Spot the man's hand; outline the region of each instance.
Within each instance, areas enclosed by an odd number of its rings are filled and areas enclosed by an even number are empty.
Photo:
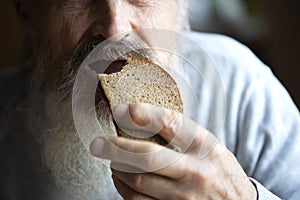
[[[255,200],[257,196],[255,187],[249,180],[247,176],[231,152],[207,130],[202,128],[190,119],[185,118],[182,114],[169,110],[145,104],[131,104],[129,105],[121,105],[113,109],[114,118],[118,124],[131,128],[140,129],[148,131],[157,132],[167,141],[171,143],[179,151],[175,151],[150,142],[133,140],[120,137],[106,137],[96,138],[91,145],[91,150],[92,154],[100,158],[107,159],[112,161],[112,178],[117,189],[124,199],[220,199]],[[134,168],[125,167],[123,166],[133,166]],[[134,169],[142,169],[135,172]]]

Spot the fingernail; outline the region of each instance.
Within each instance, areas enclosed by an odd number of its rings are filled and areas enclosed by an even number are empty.
[[[91,154],[98,157],[102,155],[103,153],[104,140],[100,138],[97,138],[95,139],[91,142],[90,149]]]

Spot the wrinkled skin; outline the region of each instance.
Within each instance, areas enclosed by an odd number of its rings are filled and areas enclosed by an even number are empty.
[[[255,189],[231,152],[207,130],[202,128],[194,122],[184,117],[180,113],[144,104],[118,105],[113,111],[114,117],[120,126],[124,126],[130,128],[155,132],[160,129],[159,134],[167,141],[176,140],[172,143],[179,151],[175,152],[159,145],[144,141],[140,142],[118,137],[98,138],[94,140],[91,146],[91,150],[92,154],[100,158],[112,160],[112,169],[113,173],[112,177],[116,187],[121,195],[126,199],[236,199],[256,199],[256,191]],[[123,167],[120,163],[132,166],[149,173],[141,173],[138,171],[131,171]],[[136,154],[149,154],[144,157],[132,157],[122,150]],[[124,118],[131,118],[133,122],[124,124]],[[207,154],[201,154],[201,151],[207,151]],[[181,150],[188,146],[185,152]],[[156,150],[160,153],[155,154]]]

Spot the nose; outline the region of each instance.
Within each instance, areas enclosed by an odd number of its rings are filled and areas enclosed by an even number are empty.
[[[134,26],[131,20],[130,13],[132,13],[129,8],[124,5],[118,2],[121,2],[119,1],[108,1],[110,2],[106,4],[105,8],[100,9],[97,17],[97,18],[92,26],[91,31],[94,36],[102,36],[106,38],[108,38],[117,34],[118,34],[130,31],[134,28]]]

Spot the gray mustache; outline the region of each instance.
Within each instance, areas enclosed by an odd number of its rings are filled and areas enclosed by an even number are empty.
[[[154,54],[152,50],[144,44],[139,42],[132,42],[124,39],[114,42],[109,40],[97,39],[90,42],[83,42],[78,45],[74,51],[71,60],[71,65],[77,69],[87,56],[94,57],[95,61],[111,62],[122,56],[134,56],[146,59],[148,60],[154,57]]]
[[[154,58],[154,54],[151,49],[144,44],[136,42],[131,42],[124,39],[114,42],[107,40],[103,40],[103,38],[99,38],[88,42],[86,41],[80,42],[75,49],[71,58],[65,64],[61,73],[62,74],[61,79],[59,79],[56,85],[61,100],[64,101],[70,97],[73,86],[80,66],[83,61],[88,57],[95,57],[95,62],[91,63],[89,67],[93,70],[97,72],[103,72],[108,65],[119,57],[122,56],[133,56],[140,57],[146,59],[150,59]]]

